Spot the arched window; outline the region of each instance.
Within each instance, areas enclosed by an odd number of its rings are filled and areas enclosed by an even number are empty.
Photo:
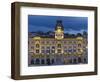
[[[69,49],[68,52],[71,53],[72,51],[72,49]]]
[[[61,53],[61,49],[58,49],[57,52],[60,53]]]
[[[45,64],[45,62],[43,58],[41,61],[41,64]]]
[[[45,53],[45,50],[40,51],[43,53]]]
[[[38,59],[36,59],[36,64],[39,64],[40,62],[40,60]]]
[[[37,48],[36,53],[39,53],[39,49],[38,50]]]
[[[45,46],[40,47],[43,49],[45,49]]]
[[[75,60],[74,58],[73,63],[76,64],[77,62],[76,58]]]
[[[81,47],[81,44],[78,44],[78,47]]]
[[[34,59],[32,59],[31,62],[31,64],[34,64]]]
[[[41,46],[38,44],[36,44],[36,48],[39,48]]]
[[[61,48],[61,44],[58,44],[57,47],[60,48]]]

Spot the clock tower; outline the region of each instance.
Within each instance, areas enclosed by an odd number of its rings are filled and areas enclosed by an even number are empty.
[[[64,38],[64,29],[62,23],[62,21],[61,20],[57,20],[57,23],[55,29],[55,39],[58,39],[59,40]]]

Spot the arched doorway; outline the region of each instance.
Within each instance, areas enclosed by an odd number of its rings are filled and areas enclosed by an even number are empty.
[[[78,63],[81,63],[82,61],[80,57],[78,59]]]
[[[85,57],[84,59],[84,63],[87,63],[87,61]]]
[[[31,64],[34,64],[34,59],[32,59],[31,62]]]
[[[45,64],[45,60],[43,58],[41,61],[41,64]]]
[[[50,61],[49,57],[47,60],[46,58],[46,62],[49,66],[51,64]]]
[[[51,60],[52,64],[54,64],[54,59]]]
[[[74,64],[78,63],[77,62],[76,57],[73,61]]]
[[[71,60],[70,58],[69,63],[72,64],[72,59]]]
[[[39,64],[40,62],[40,60],[38,59],[36,59],[36,64]]]

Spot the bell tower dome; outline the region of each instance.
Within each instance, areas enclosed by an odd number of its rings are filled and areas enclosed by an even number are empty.
[[[64,29],[62,23],[62,21],[61,20],[57,20],[57,21],[55,29],[55,39],[59,39],[59,40],[64,38]]]

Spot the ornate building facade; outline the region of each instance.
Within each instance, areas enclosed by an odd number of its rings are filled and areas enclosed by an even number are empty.
[[[62,21],[57,21],[56,27],[55,28],[54,35],[42,36],[43,35],[39,36],[40,35],[31,37],[28,38],[28,58],[29,56],[28,61],[29,59],[28,64],[30,66],[37,66],[54,65],[58,65],[75,64],[84,64],[88,63],[87,48],[87,37],[81,36],[68,36],[64,34],[64,28],[62,24]]]

